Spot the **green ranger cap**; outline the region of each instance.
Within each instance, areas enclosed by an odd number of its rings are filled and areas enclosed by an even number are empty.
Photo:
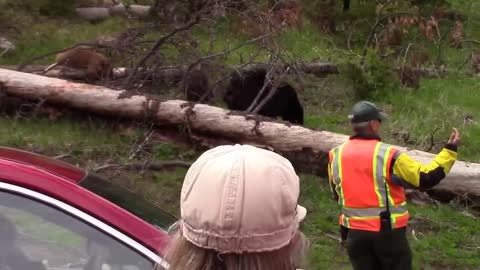
[[[380,109],[373,103],[368,101],[360,101],[354,105],[348,117],[352,123],[359,123],[377,120],[381,121],[387,119],[388,115]]]

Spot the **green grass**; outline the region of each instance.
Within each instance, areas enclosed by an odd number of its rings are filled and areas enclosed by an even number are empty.
[[[389,98],[392,105],[392,118],[389,122],[386,130],[394,131],[408,131],[415,140],[417,145],[421,147],[429,143],[427,140],[432,131],[438,128],[438,132],[434,135],[436,140],[447,140],[452,127],[459,127],[463,135],[463,145],[460,149],[459,153],[461,159],[476,161],[480,158],[479,151],[480,141],[476,134],[478,134],[479,126],[477,122],[480,115],[480,108],[476,105],[480,100],[480,95],[477,90],[480,83],[480,78],[453,77],[441,80],[423,80],[420,90],[410,93],[396,93]],[[474,122],[464,122],[467,117],[471,118]]]
[[[463,143],[459,151],[461,160],[478,161],[480,157],[480,140],[477,135],[480,129],[479,121],[480,117],[480,93],[478,89],[480,85],[480,77],[451,76],[443,79],[424,79],[421,83],[421,87],[415,91],[406,89],[391,93],[379,100],[374,100],[389,113],[390,117],[385,123],[381,131],[383,139],[389,143],[424,149],[429,147],[431,133],[435,131],[434,139],[438,146],[442,146],[444,141],[448,139],[452,127],[460,128]],[[312,128],[323,129],[343,133],[350,133],[347,116],[350,108],[355,100],[351,98],[352,91],[347,88],[330,88],[332,83],[324,82],[328,87],[314,86],[307,88],[303,95],[304,100],[307,100],[305,126]],[[401,133],[408,132],[410,137],[408,144],[396,138],[395,133]]]
[[[78,164],[83,167],[90,167],[94,164],[102,165],[106,162],[121,162],[129,157],[132,142],[141,139],[136,135],[129,137],[121,136],[99,121],[71,120],[65,119],[54,122],[39,119],[33,120],[16,120],[9,118],[0,118],[2,129],[0,133],[0,145],[16,147],[45,153],[52,155],[71,153]],[[418,241],[410,236],[410,242],[414,253],[415,269],[442,269],[441,266],[453,269],[472,269],[480,263],[478,249],[480,224],[477,219],[462,214],[463,209],[454,205],[420,207],[409,206],[412,217],[412,227],[415,231]],[[332,200],[330,191],[325,179],[310,175],[301,175],[301,202],[308,210],[308,215],[302,227],[312,244],[309,259],[312,269],[351,269],[345,251],[332,237],[339,237],[337,219],[339,209],[336,202]],[[173,170],[154,172],[147,171],[142,173],[122,171],[103,172],[103,175],[149,199],[153,200],[174,214],[179,215],[179,196],[186,169],[179,168]],[[194,160],[200,153],[167,143],[155,143],[150,150],[156,161],[172,159]]]
[[[66,48],[78,43],[85,42],[90,42],[94,39],[101,36],[108,36],[120,32],[128,27],[128,21],[118,18],[114,18],[96,24],[92,24],[84,21],[77,20],[69,21],[65,19],[49,19],[42,23],[28,22],[30,25],[26,26],[18,40],[16,40],[16,50],[4,56],[0,59],[2,64],[18,64],[24,61],[32,58],[36,56],[42,55]],[[39,60],[33,64],[45,64],[52,63],[55,56],[53,55]]]
[[[478,247],[480,240],[478,233],[480,228],[480,224],[477,219],[464,215],[461,208],[454,208],[450,206],[429,207],[413,207],[409,207],[412,218],[412,226],[416,233],[417,239],[410,238],[411,245],[414,252],[416,265],[443,267],[447,267],[451,269],[476,269],[479,264],[480,249]]]
[[[0,118],[0,125],[3,127],[0,130],[0,144],[9,146],[22,148],[29,147],[36,151],[51,154],[57,153],[62,154],[68,154],[69,151],[76,158],[85,160],[114,155],[127,156],[129,148],[117,148],[117,145],[125,144],[131,140],[118,135],[109,129],[104,125],[86,121],[80,124],[67,120],[61,120],[53,122],[46,119],[33,119],[15,120],[11,118]]]

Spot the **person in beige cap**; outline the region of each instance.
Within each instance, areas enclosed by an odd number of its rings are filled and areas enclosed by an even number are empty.
[[[227,145],[214,148],[201,155],[189,169],[185,177],[181,193],[181,217],[167,252],[167,260],[172,270],[219,270],[294,270],[304,257],[309,243],[299,229],[299,224],[304,218],[307,212],[304,207],[297,205],[300,191],[298,178],[290,162],[276,153],[247,145]]]

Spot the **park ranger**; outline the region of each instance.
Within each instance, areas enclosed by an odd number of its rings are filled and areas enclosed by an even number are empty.
[[[349,116],[350,122],[354,133],[348,141],[330,151],[328,168],[330,185],[337,201],[341,207],[339,222],[343,238],[346,242],[349,258],[355,270],[373,270],[377,269],[392,270],[407,270],[412,269],[412,257],[406,234],[409,215],[406,205],[406,200],[404,188],[428,189],[438,184],[449,173],[457,158],[457,150],[460,140],[459,132],[454,128],[448,143],[429,165],[424,165],[391,146],[382,142],[379,133],[382,122],[388,116],[374,104],[367,101],[361,101],[354,105]]]

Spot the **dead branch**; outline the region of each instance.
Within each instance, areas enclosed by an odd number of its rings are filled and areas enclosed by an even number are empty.
[[[460,42],[465,43],[473,43],[479,45],[480,45],[480,41],[474,40],[463,40]]]
[[[297,76],[300,73],[310,74],[314,76],[322,78],[330,74],[338,74],[338,69],[335,64],[331,63],[314,62],[312,63],[303,63],[282,64],[277,64],[276,67],[279,70],[286,70],[290,68],[289,74],[292,73]],[[43,72],[47,65],[28,65],[23,68],[23,72],[38,74],[50,77],[65,78],[75,80],[80,80],[84,79],[86,75],[85,71],[64,67],[61,70],[53,69],[44,74]],[[152,72],[168,81],[180,80],[188,68],[188,66],[159,66],[158,68],[154,67],[140,68],[139,71],[152,73]],[[260,48],[256,53],[249,57],[248,61],[241,65],[228,67],[239,72],[244,69],[268,68],[268,63],[254,63],[253,61],[261,52],[264,48]],[[131,69],[123,67],[118,67],[113,70],[113,78],[117,79],[126,77],[132,72]],[[229,73],[214,83],[212,87],[215,87],[223,81],[231,76],[231,73]],[[0,65],[0,68],[12,70],[16,70],[18,66],[8,65]]]
[[[457,72],[460,72],[464,67],[470,60],[472,56],[473,55],[469,55],[466,57],[465,58],[461,65],[457,68]]]
[[[365,44],[363,53],[362,54],[362,58],[361,62],[363,65],[364,59],[365,55],[366,57],[367,50],[373,38],[374,33],[376,30],[376,29],[380,24],[383,20],[388,19],[381,16],[383,9],[393,2],[392,0],[388,0],[384,5],[383,3],[377,11],[378,15],[377,13],[376,21],[370,30],[368,37]]]
[[[172,160],[170,161],[164,161],[153,163],[148,164],[140,163],[136,163],[114,164],[108,164],[94,168],[92,171],[97,172],[104,170],[113,169],[136,170],[148,170],[159,171],[174,167],[180,167],[189,168],[193,163],[184,161],[176,160]]]
[[[265,80],[264,84],[255,98],[252,103],[247,109],[246,111],[249,112],[251,112],[257,105],[259,101],[269,85],[271,84],[272,79],[273,65],[267,72],[265,78]]]
[[[274,70],[276,64],[279,60],[279,50],[278,45],[276,49],[273,53],[272,52],[270,57],[269,62],[267,65],[269,68],[266,73],[265,80],[264,84],[255,98],[252,103],[247,109],[246,111],[248,112],[252,112],[257,105],[267,88],[271,83]]]
[[[341,238],[332,234],[324,232],[322,232],[322,234],[329,238],[333,240],[335,240],[335,241],[340,243],[342,241]]]
[[[215,93],[216,88],[224,81],[228,79],[232,76],[232,73],[230,72],[215,82],[203,95],[198,102],[199,103],[203,103],[208,96],[212,93]],[[238,67],[234,67],[234,69],[238,72],[239,69],[242,69],[253,62],[253,59],[256,59],[262,50],[258,50],[256,54],[251,55],[249,61],[243,64]]]
[[[439,132],[440,128],[436,128],[431,132],[430,133],[430,143],[429,147],[425,150],[425,152],[429,152],[433,149],[435,145],[434,135],[438,130]]]
[[[394,17],[407,15],[411,15],[413,16],[415,14],[404,12],[393,13],[382,16],[381,15],[380,17],[381,13],[380,11],[379,14],[375,23],[371,28],[363,49],[361,61],[361,64],[363,64],[369,48],[373,39],[375,33],[378,27],[385,21],[389,19]],[[388,1],[389,4],[393,1]]]
[[[241,43],[233,48],[224,51],[199,58],[197,61],[190,65],[190,66],[194,66],[204,61],[218,57],[226,55],[238,50],[243,47],[250,44],[255,42],[260,41],[271,36],[274,33],[267,33],[267,34],[248,40],[242,43]]]
[[[438,51],[436,63],[438,65],[440,65],[442,61],[441,62],[442,56],[442,41],[448,36],[448,32],[446,32],[441,36],[440,36],[437,42],[438,46],[437,47],[437,51]]]
[[[154,133],[153,128],[153,124],[150,124],[150,126],[148,130],[146,132],[144,138],[132,152],[128,160],[129,161],[135,158],[150,141]]]
[[[59,160],[69,157],[72,157],[72,155],[70,154],[64,154],[56,156],[55,156],[52,158],[56,159],[60,159]]]
[[[176,27],[176,28],[166,35],[162,36],[155,44],[152,48],[140,61],[134,68],[128,78],[124,86],[124,88],[128,89],[132,84],[136,76],[139,69],[144,66],[148,59],[154,55],[157,51],[167,40],[175,35],[180,32],[186,31],[193,27],[194,25],[198,24],[200,20],[200,16],[196,16],[194,20],[189,23],[185,25],[180,27]]]
[[[183,84],[183,89],[186,97],[187,85],[187,80],[190,73],[193,68],[197,65],[205,61],[215,58],[219,57],[224,56],[240,49],[245,46],[265,39],[271,36],[274,33],[267,33],[267,34],[248,40],[239,44],[233,48],[225,50],[226,51],[216,53],[202,57],[198,59],[193,63],[188,66],[187,70],[184,75]],[[200,99],[200,102],[204,101],[212,91],[211,87],[206,93],[204,93]]]
[[[265,105],[275,94],[277,92],[278,88],[284,79],[286,75],[288,72],[289,68],[286,69],[275,81],[267,96],[258,104],[252,112],[254,114],[258,114],[258,113]]]

